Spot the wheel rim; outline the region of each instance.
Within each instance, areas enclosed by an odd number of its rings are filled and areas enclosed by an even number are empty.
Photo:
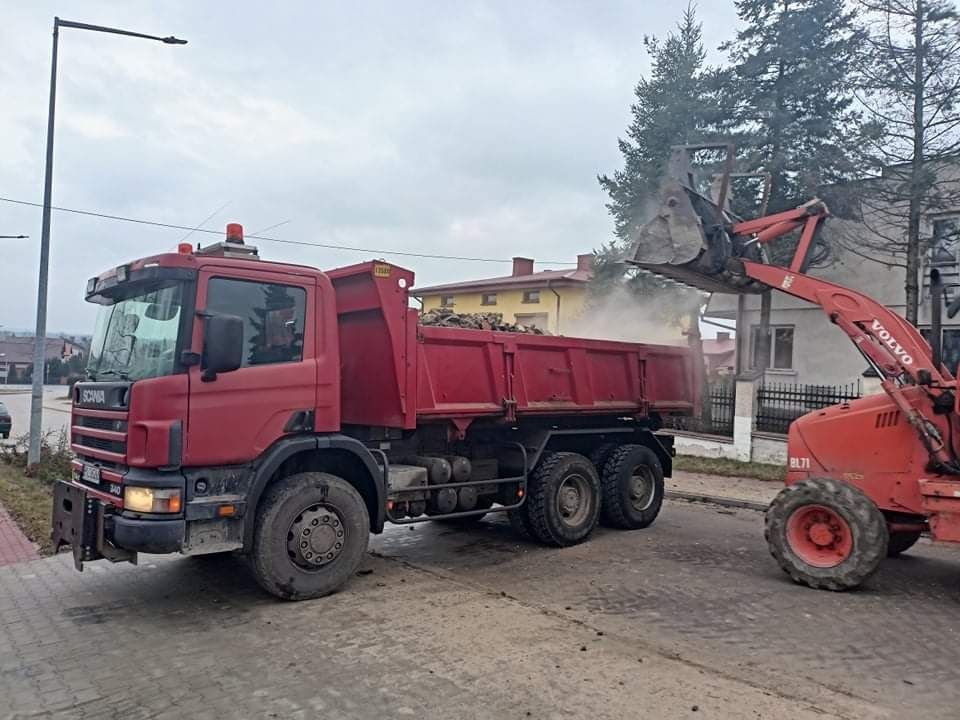
[[[295,517],[288,530],[287,537],[287,552],[292,562],[299,567],[309,570],[316,570],[334,561],[342,552],[346,542],[346,529],[342,517],[337,509],[327,504],[315,504],[306,508]]]
[[[808,505],[794,511],[787,524],[787,539],[792,550],[804,562],[814,567],[829,568],[838,566],[849,557],[853,549],[853,539],[850,527],[846,520],[833,509],[820,505]]]
[[[649,468],[644,465],[639,465],[633,469],[629,482],[629,498],[631,506],[637,511],[641,512],[646,510],[653,504],[655,496],[655,483],[653,475]]]
[[[557,495],[557,511],[562,521],[569,526],[577,526],[586,520],[589,516],[591,504],[591,486],[587,479],[576,472],[565,477],[559,488]]]

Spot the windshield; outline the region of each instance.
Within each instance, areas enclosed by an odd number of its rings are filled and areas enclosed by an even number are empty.
[[[92,380],[108,380],[112,379],[135,380],[172,374],[174,370],[178,336],[180,326],[183,283],[178,282],[119,298],[112,304],[102,306],[98,313],[86,372]]]

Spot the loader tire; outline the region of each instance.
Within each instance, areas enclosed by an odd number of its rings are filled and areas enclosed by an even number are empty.
[[[784,571],[796,582],[817,589],[841,591],[857,587],[875,572],[880,562],[887,554],[889,535],[884,517],[873,501],[859,489],[834,479],[822,478],[803,481],[784,488],[769,506],[765,518],[765,536],[771,553]]]
[[[292,475],[276,482],[268,488],[257,509],[251,564],[256,581],[268,592],[284,600],[299,600],[321,597],[336,591],[352,577],[366,555],[370,528],[368,510],[363,499],[354,487],[342,478],[324,472],[305,472]]]
[[[539,541],[544,544],[559,547],[571,546],[584,541],[590,535],[597,523],[600,507],[600,482],[596,471],[589,459],[580,454],[568,452],[550,452],[542,458],[528,480],[526,504],[520,509],[526,508],[527,530]]]
[[[601,521],[604,525],[621,529],[637,529],[646,528],[654,522],[661,508],[664,495],[664,481],[662,468],[656,454],[647,447],[640,445],[624,445],[615,449],[605,463],[600,477],[602,490]]]
[[[896,557],[910,548],[918,541],[921,535],[921,531],[898,531],[889,534],[889,541],[887,551],[887,557]]]

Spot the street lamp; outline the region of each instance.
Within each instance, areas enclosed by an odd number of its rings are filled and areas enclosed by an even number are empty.
[[[48,277],[53,157],[54,123],[56,92],[58,41],[60,27],[114,34],[159,41],[168,44],[183,45],[188,41],[171,36],[162,37],[102,26],[63,20],[55,16],[53,28],[52,57],[47,132],[46,157],[42,222],[42,227],[35,342],[33,365],[29,447],[28,452],[28,467],[38,464],[40,458],[43,388],[44,375]]]

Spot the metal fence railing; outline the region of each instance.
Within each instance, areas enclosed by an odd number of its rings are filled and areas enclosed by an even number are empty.
[[[860,398],[862,391],[859,382],[842,385],[820,385],[765,383],[758,388],[755,421],[756,431],[782,434],[786,434],[792,421],[811,411],[825,407]]]
[[[732,437],[735,400],[735,385],[732,379],[722,379],[708,382],[709,396],[709,402],[705,403],[700,417],[670,417],[666,419],[665,426],[671,429],[690,432]]]

